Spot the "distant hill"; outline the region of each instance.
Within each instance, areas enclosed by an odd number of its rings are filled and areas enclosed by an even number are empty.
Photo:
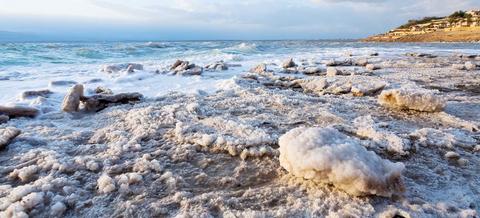
[[[422,19],[408,21],[408,23],[401,26],[386,33],[369,37],[362,40],[369,42],[473,42],[471,41],[480,42],[480,10],[472,10],[470,11],[458,11],[446,17],[426,17]]]
[[[0,42],[14,42],[33,41],[37,41],[41,38],[33,34],[22,33],[16,32],[4,31],[0,31]]]

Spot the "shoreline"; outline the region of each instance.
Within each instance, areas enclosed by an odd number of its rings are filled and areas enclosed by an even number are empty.
[[[17,128],[22,131],[0,154],[0,200],[0,213],[15,213],[36,216],[196,216],[336,216],[392,217],[398,215],[406,217],[437,216],[477,216],[479,196],[475,194],[480,187],[478,168],[480,162],[479,151],[480,98],[477,93],[480,72],[478,68],[466,69],[466,62],[478,63],[476,59],[460,57],[451,54],[442,56],[421,54],[392,58],[377,54],[373,56],[359,56],[318,63],[297,59],[278,64],[259,65],[253,69],[223,83],[221,89],[211,93],[200,92],[188,94],[175,92],[133,103],[108,106],[97,112],[62,113],[59,108],[35,118],[16,118],[0,126]],[[323,140],[314,135],[293,137],[292,141],[279,139],[298,127],[326,129],[333,128],[341,144],[333,143],[332,150],[343,143],[357,150],[351,155],[328,156],[330,167],[328,171],[339,177],[355,175],[367,186],[353,187],[345,184],[346,180],[323,180],[321,167],[313,163],[307,166],[302,166],[303,157],[285,160],[285,146],[299,147],[296,141]],[[391,187],[388,179],[383,180],[384,169],[377,170],[359,157],[353,165],[348,165],[349,158],[363,155],[363,149],[368,150],[368,155],[405,166],[400,176],[404,189]],[[316,174],[297,174],[289,168],[288,164]],[[368,176],[358,175],[365,171],[355,166],[363,166],[372,170]],[[175,67],[176,74],[193,69]],[[347,164],[349,170],[334,168],[341,164]],[[386,186],[385,190],[374,189],[382,184]],[[311,150],[312,155],[325,154]]]

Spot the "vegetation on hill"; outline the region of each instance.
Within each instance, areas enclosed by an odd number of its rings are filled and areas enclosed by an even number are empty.
[[[469,14],[468,14],[464,11],[460,11],[462,10],[458,11],[457,11],[447,17],[434,17],[436,16],[429,17],[425,17],[421,19],[413,19],[408,21],[407,24],[402,25],[398,28],[402,29],[409,28],[415,25],[424,24],[437,20],[441,19],[448,18],[450,22],[453,22],[459,19],[469,19],[473,16]]]

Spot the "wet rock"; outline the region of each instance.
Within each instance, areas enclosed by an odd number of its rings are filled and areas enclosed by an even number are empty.
[[[10,116],[4,115],[0,115],[0,124],[3,124],[8,122],[10,118],[8,117]]]
[[[120,104],[126,104],[140,101],[143,97],[143,95],[139,93],[119,93],[121,94],[112,95],[108,95],[102,94],[90,96],[86,97],[86,96],[81,97],[80,100],[83,104],[85,110],[88,111],[99,111],[104,109],[110,106]]]
[[[209,71],[223,71],[228,70],[228,65],[223,61],[219,61],[214,63],[213,63],[205,66],[205,69]]]
[[[79,84],[77,84],[70,88],[70,89],[66,95],[63,100],[62,107],[61,107],[63,111],[68,112],[75,112],[79,110],[80,100],[84,93],[84,89],[83,85]]]
[[[284,62],[282,65],[282,66],[284,69],[296,67],[297,65],[293,60],[293,58],[291,58],[285,61]]]
[[[12,140],[16,138],[22,132],[18,129],[13,127],[9,127],[5,128],[1,128],[0,131],[0,150],[4,149],[4,148],[10,144]]]
[[[124,64],[106,65],[102,67],[101,72],[110,73],[108,74],[116,73],[120,71],[125,70],[129,73],[135,72],[133,71],[136,70],[143,70],[143,66],[142,64],[132,63],[124,63]]]
[[[368,71],[372,71],[380,69],[380,67],[373,64],[368,64],[365,66]]]
[[[432,54],[424,53],[406,53],[406,56],[415,57],[430,58],[436,58],[437,56]]]
[[[39,114],[39,110],[35,108],[19,106],[11,107],[0,106],[0,114],[6,115],[10,117],[10,118],[17,117],[34,117],[38,115]]]
[[[472,54],[458,54],[455,56],[459,58],[472,59],[476,59],[474,58],[478,57],[478,55]]]
[[[99,94],[112,95],[113,93],[114,92],[110,89],[105,87],[99,86],[95,88],[94,92],[95,94]]]
[[[195,75],[201,75],[203,71],[203,68],[199,67],[195,67],[185,70],[177,72],[178,75],[190,76]]]
[[[475,70],[477,69],[477,65],[472,62],[469,61],[465,63],[465,69],[470,71]]]
[[[257,73],[259,74],[267,72],[267,68],[266,64],[264,64],[262,63],[251,69],[250,70],[251,73]]]
[[[73,81],[60,80],[58,81],[50,81],[49,86],[64,86],[77,84],[77,82]]]
[[[377,52],[372,52],[374,53],[370,53],[369,56],[379,56],[379,53]]]
[[[187,61],[178,60],[170,67],[170,71],[173,71],[174,74],[181,75],[187,75],[185,76],[192,75],[201,75],[202,71],[203,73],[203,68],[199,67],[192,63],[190,63]]]
[[[52,94],[54,93],[47,89],[44,90],[28,91],[23,92],[22,95],[22,99],[25,99],[35,97],[47,97]]]

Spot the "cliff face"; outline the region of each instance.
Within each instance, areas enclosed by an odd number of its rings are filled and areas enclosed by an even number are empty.
[[[473,10],[465,12],[459,11],[447,17],[427,17],[420,20],[411,20],[406,24],[401,26],[386,33],[369,37],[362,41],[379,42],[461,42],[480,41],[480,10],[478,11]]]

